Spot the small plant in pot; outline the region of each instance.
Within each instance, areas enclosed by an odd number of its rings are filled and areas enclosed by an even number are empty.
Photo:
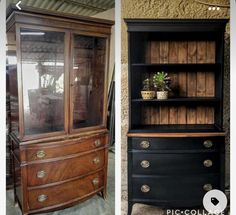
[[[144,80],[143,83],[143,87],[141,92],[142,98],[147,100],[148,99],[153,99],[155,95],[155,91],[152,89],[152,85],[150,79],[148,78]]]
[[[157,99],[167,99],[168,97],[168,91],[170,91],[169,84],[170,86],[170,81],[171,81],[169,76],[168,75],[168,74],[163,71],[162,72],[158,72],[155,74],[154,74],[153,78],[153,82],[155,89],[156,87],[157,95]]]

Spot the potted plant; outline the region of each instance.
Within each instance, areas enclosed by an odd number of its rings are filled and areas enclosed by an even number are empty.
[[[155,89],[156,87],[157,95],[157,99],[167,99],[168,97],[168,91],[171,89],[169,88],[170,82],[170,78],[167,73],[166,74],[163,70],[162,72],[158,72],[155,74],[154,74],[153,78],[153,82]]]
[[[152,91],[152,86],[151,82],[149,78],[148,78],[144,80],[143,83],[143,87],[141,93],[143,99],[153,99],[155,95],[155,91],[153,89]]]

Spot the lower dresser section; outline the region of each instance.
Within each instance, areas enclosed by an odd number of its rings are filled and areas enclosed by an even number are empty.
[[[213,189],[218,189],[224,191],[224,136],[216,136],[212,135],[205,138],[203,133],[202,136],[196,137],[165,137],[128,137],[128,197],[129,205],[128,214],[131,214],[133,204],[140,203],[154,205],[163,208],[183,208],[202,207],[202,200],[206,192]]]
[[[53,142],[48,142],[36,144],[22,144],[13,139],[12,140],[12,153],[14,169],[14,177],[15,199],[19,204],[22,209],[23,214],[28,214],[51,211],[64,208],[85,200],[91,197],[95,194],[101,192],[104,198],[106,197],[107,172],[108,156],[108,133],[90,136],[85,136],[78,139],[74,138],[69,140],[65,140]]]
[[[80,200],[89,196],[97,192],[103,188],[104,184],[104,175],[103,171],[100,171],[100,172],[86,176],[86,177],[75,179],[74,180],[62,183],[52,186],[45,186],[41,188],[29,189],[28,190],[29,206],[30,210],[33,210],[52,206],[56,206],[62,204],[70,203],[72,201]]]

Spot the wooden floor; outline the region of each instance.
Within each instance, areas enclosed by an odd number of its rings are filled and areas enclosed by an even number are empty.
[[[97,195],[90,199],[80,204],[70,208],[63,210],[45,214],[43,215],[77,215],[75,214],[84,215],[113,215],[115,214],[114,210],[115,204],[115,154],[111,152],[109,152],[108,171],[108,195],[107,200],[104,201],[101,197]],[[21,215],[21,211],[20,211],[19,207],[14,207],[13,198],[13,190],[8,190],[6,194],[6,215]]]

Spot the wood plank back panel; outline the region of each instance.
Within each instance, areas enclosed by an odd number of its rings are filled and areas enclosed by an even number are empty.
[[[148,41],[146,48],[146,62],[156,64],[192,64],[215,63],[216,53],[215,41]],[[142,123],[145,124],[214,124],[214,107],[198,106],[197,107],[175,106],[146,106],[142,108]],[[171,90],[168,97],[215,97],[215,71],[209,70],[199,71],[179,70],[174,70],[166,71],[171,78]],[[147,71],[145,75],[151,79],[155,71]]]

